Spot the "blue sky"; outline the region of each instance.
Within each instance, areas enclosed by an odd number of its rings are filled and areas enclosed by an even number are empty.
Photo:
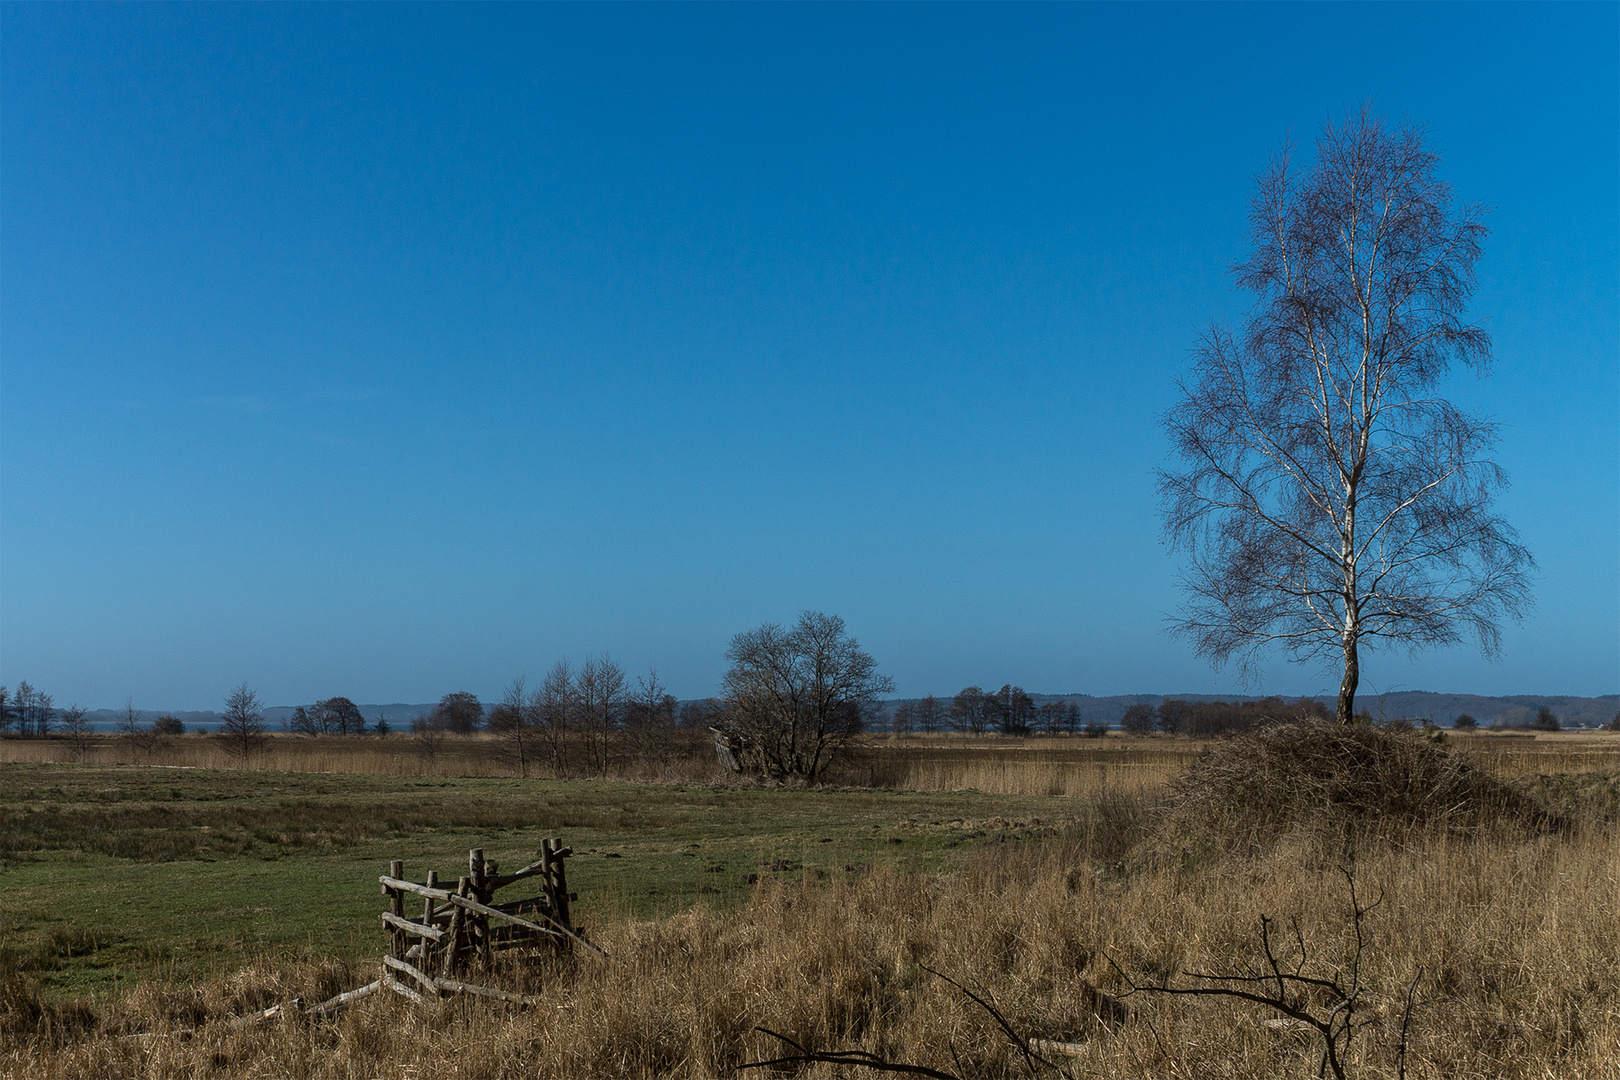
[[[534,6],[6,5],[0,25],[0,682],[26,678],[64,703],[210,709],[244,679],[268,702],[430,700],[457,688],[493,696],[512,676],[606,651],[633,673],[653,666],[681,697],[713,693],[732,633],[809,608],[839,613],[907,696],[1010,681],[1037,692],[1220,692],[1241,689],[1161,631],[1177,597],[1152,481],[1168,450],[1159,423],[1202,327],[1246,310],[1226,271],[1241,256],[1252,177],[1289,132],[1302,141],[1358,103],[1426,126],[1460,200],[1493,208],[1473,311],[1495,336],[1493,377],[1457,376],[1446,392],[1503,423],[1499,457],[1514,479],[1499,505],[1538,558],[1537,607],[1490,664],[1471,649],[1364,657],[1362,689],[1597,694],[1620,690],[1620,11],[1616,5]],[[1278,661],[1257,689],[1292,694],[1335,688],[1337,675]]]

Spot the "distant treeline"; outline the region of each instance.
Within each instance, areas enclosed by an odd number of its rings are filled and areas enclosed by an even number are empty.
[[[1294,699],[1240,695],[1123,695],[1100,697],[1082,694],[1028,694],[1016,686],[1005,686],[993,695],[971,686],[953,698],[896,699],[887,703],[885,717],[896,732],[939,731],[1030,733],[1038,734],[1135,727],[1139,730],[1234,731],[1258,717],[1284,709],[1291,715],[1332,712],[1333,701],[1325,696]],[[1620,695],[1585,697],[1561,695],[1482,696],[1416,691],[1364,696],[1357,698],[1357,711],[1375,723],[1450,726],[1493,728],[1545,728],[1545,710],[1558,720],[1560,728],[1609,728],[1620,718]],[[1185,726],[1165,728],[1158,713],[1168,701]],[[975,695],[997,698],[987,715]],[[1145,714],[1155,719],[1142,729]]]
[[[1095,734],[1115,728],[1142,729],[1145,714],[1154,716],[1147,729],[1195,733],[1235,730],[1280,708],[1277,697],[1193,695],[1123,695],[1108,697],[1033,694],[1007,683],[994,692],[970,685],[954,696],[890,700],[872,720],[872,728],[907,733]],[[1548,712],[1562,728],[1608,728],[1620,714],[1620,695],[1585,697],[1561,695],[1486,696],[1405,691],[1358,697],[1358,710],[1375,722],[1490,728],[1546,728]],[[264,708],[268,728],[301,734],[388,733],[426,724],[446,732],[464,733],[502,726],[502,717],[468,691],[457,691],[433,703],[358,704],[341,695],[301,706]],[[211,711],[96,709],[58,706],[51,695],[23,681],[12,690],[0,685],[0,734],[29,737],[78,731],[130,733],[138,727],[165,735],[217,731],[221,714]],[[714,720],[719,704],[713,699],[674,700],[659,709],[672,712],[675,729],[701,730]],[[1331,709],[1327,697],[1285,701],[1293,714]],[[1160,713],[1168,704],[1175,719],[1168,728]],[[608,711],[619,713],[616,699]]]

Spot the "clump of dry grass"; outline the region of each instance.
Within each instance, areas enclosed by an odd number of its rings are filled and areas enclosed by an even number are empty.
[[[1418,831],[1465,832],[1503,826],[1542,831],[1563,826],[1564,820],[1534,799],[1473,766],[1466,758],[1430,736],[1360,724],[1345,725],[1302,719],[1254,730],[1205,750],[1169,787],[1164,836],[1177,844],[1203,844],[1222,851],[1262,850],[1288,834],[1305,833],[1349,844],[1369,838],[1400,839]]]

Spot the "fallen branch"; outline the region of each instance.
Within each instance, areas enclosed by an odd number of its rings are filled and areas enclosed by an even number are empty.
[[[863,1051],[816,1051],[807,1048],[790,1037],[763,1027],[756,1027],[755,1030],[770,1036],[792,1047],[796,1053],[778,1058],[739,1065],[738,1069],[764,1068],[793,1064],[802,1065],[820,1062],[838,1065],[855,1065],[879,1071],[923,1076],[941,1080],[962,1080],[957,1075],[914,1064],[889,1061]]]

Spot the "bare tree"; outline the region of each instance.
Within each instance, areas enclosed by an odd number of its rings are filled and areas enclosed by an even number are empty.
[[[57,711],[54,706],[53,696],[37,690],[34,696],[34,711],[33,720],[34,734],[42,738],[48,735]]]
[[[1122,730],[1137,734],[1144,734],[1149,732],[1153,729],[1157,715],[1155,708],[1141,702],[1133,704],[1126,709],[1121,721]]]
[[[538,727],[553,768],[559,778],[567,778],[569,763],[569,734],[574,711],[575,691],[574,675],[567,660],[563,659],[557,662],[547,674],[541,686],[534,694],[530,703],[535,712]]]
[[[413,745],[419,759],[425,763],[432,763],[441,749],[445,736],[445,728],[432,713],[413,717],[409,724]]]
[[[574,683],[574,721],[572,725],[583,748],[586,768],[598,775],[605,775],[608,769],[612,746],[621,729],[626,698],[626,680],[623,670],[607,656],[600,658],[589,658],[581,665]]]
[[[775,778],[798,778],[814,783],[878,708],[883,695],[893,692],[892,681],[876,672],[876,661],[846,634],[842,618],[806,610],[791,631],[773,622],[735,636],[727,653],[731,666],[725,677],[725,712],[717,726],[737,759]]]
[[[953,697],[949,710],[949,716],[952,724],[957,730],[979,735],[986,731],[989,720],[989,707],[986,693],[978,686],[969,686],[964,688]]]
[[[148,759],[158,751],[160,740],[158,734],[152,726],[142,726],[138,712],[134,709],[132,698],[127,698],[125,710],[118,721],[118,730],[133,751]]]
[[[1217,667],[1235,658],[1247,678],[1265,649],[1280,645],[1295,661],[1343,665],[1337,720],[1352,720],[1361,648],[1387,643],[1417,649],[1457,643],[1468,628],[1488,656],[1499,651],[1499,617],[1518,617],[1528,604],[1529,555],[1490,504],[1506,476],[1489,458],[1497,426],[1432,394],[1454,359],[1484,375],[1491,356],[1485,329],[1464,319],[1485,228],[1478,207],[1456,208],[1420,130],[1390,129],[1364,110],[1341,125],[1323,128],[1314,168],[1300,175],[1286,146],[1259,180],[1250,215],[1253,252],[1234,275],[1258,300],[1238,337],[1217,326],[1201,341],[1194,374],[1164,424],[1185,470],[1158,476],[1167,535],[1191,557],[1183,582],[1189,598],[1173,626]]]
[[[519,676],[512,681],[500,701],[490,710],[487,728],[498,737],[497,757],[518,768],[521,777],[527,778],[529,769],[539,750],[540,735],[533,696],[528,692],[525,677]]]
[[[46,736],[56,713],[51,695],[35,689],[26,681],[21,681],[13,694],[8,716],[16,725],[19,736]]]
[[[87,710],[74,703],[61,712],[61,727],[72,743],[78,760],[82,762],[86,759],[90,738],[90,731]]]
[[[663,686],[654,668],[646,677],[638,677],[636,691],[629,695],[624,711],[624,733],[632,754],[639,759],[667,766],[672,759],[676,748],[678,700]]]
[[[287,729],[292,733],[313,737],[322,730],[320,723],[305,706],[297,706],[287,723]]]
[[[464,691],[445,694],[433,710],[432,718],[440,729],[456,734],[469,735],[478,730],[484,720],[484,707],[474,693]]]
[[[307,712],[307,724],[324,733],[359,734],[364,732],[365,720],[357,705],[345,697],[337,696],[316,702]]]
[[[231,692],[226,701],[226,708],[222,714],[217,736],[230,756],[239,759],[245,767],[266,741],[264,713],[254,691],[244,682]]]
[[[938,697],[929,694],[916,703],[914,710],[915,727],[924,733],[930,734],[943,728],[946,721],[946,706]]]
[[[1003,734],[1027,736],[1036,713],[1034,702],[1021,687],[1004,684],[1000,690],[985,696],[984,700],[989,722],[999,727]]]

